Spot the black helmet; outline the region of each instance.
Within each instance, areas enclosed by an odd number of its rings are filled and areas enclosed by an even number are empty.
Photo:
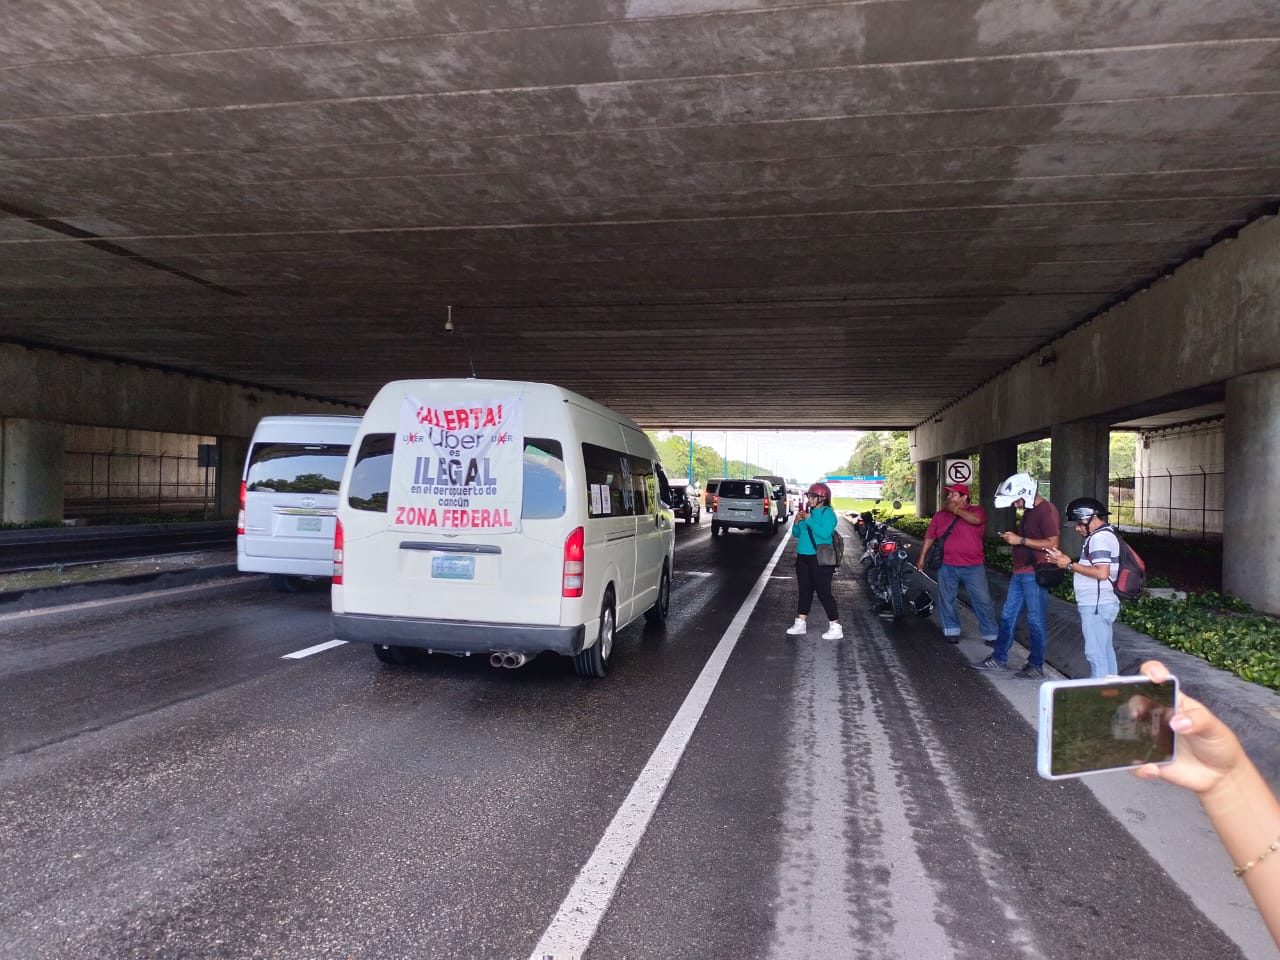
[[[934,600],[927,590],[921,589],[919,593],[908,601],[908,605],[917,616],[926,617],[932,613],[934,608]]]
[[[1066,508],[1064,526],[1079,523],[1086,524],[1095,516],[1105,518],[1110,514],[1107,507],[1096,499],[1088,497],[1080,497],[1071,501]]]

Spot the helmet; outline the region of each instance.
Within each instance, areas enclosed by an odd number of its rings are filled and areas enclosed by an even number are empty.
[[[913,613],[920,617],[927,617],[933,612],[934,606],[934,600],[927,590],[921,589],[919,593],[907,602]]]
[[[811,485],[807,491],[807,495],[815,495],[820,497],[825,501],[829,502],[831,497],[831,492],[829,486],[824,483],[819,482]]]
[[[1031,506],[1038,491],[1037,482],[1027,473],[1017,473],[1005,479],[996,490],[994,498],[994,506],[998,509],[1010,507],[1019,499],[1023,499],[1027,507]]]
[[[1081,497],[1073,500],[1069,503],[1065,512],[1066,521],[1063,526],[1079,523],[1087,523],[1095,516],[1106,518],[1109,513],[1107,507],[1096,499],[1088,497]]]

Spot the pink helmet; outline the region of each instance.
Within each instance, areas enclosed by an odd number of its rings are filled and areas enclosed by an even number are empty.
[[[824,483],[819,482],[811,485],[807,490],[807,494],[821,497],[825,501],[829,502],[831,497],[831,492],[829,486]]]

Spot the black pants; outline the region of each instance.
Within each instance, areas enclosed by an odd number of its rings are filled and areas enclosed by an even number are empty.
[[[829,620],[833,622],[838,621],[838,612],[832,589],[832,579],[835,571],[835,567],[822,567],[818,565],[816,556],[796,554],[795,565],[798,587],[798,614],[808,617],[815,591]]]

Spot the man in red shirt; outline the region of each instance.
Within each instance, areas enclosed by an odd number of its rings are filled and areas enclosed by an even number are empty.
[[[944,487],[946,500],[943,506],[932,518],[922,544],[919,565],[921,569],[931,547],[936,541],[943,540],[943,563],[937,574],[937,605],[945,636],[951,643],[960,643],[961,626],[956,609],[957,589],[962,582],[977,617],[982,638],[993,643],[998,638],[998,627],[986,577],[983,542],[986,514],[983,507],[969,503],[969,487],[963,483]]]
[[[1022,608],[1026,607],[1029,637],[1029,652],[1025,665],[1014,676],[1019,679],[1042,679],[1046,644],[1046,607],[1048,590],[1037,583],[1035,573],[1036,561],[1045,562],[1045,550],[1058,548],[1060,520],[1058,509],[1038,493],[1038,484],[1028,473],[1019,473],[1007,478],[998,487],[994,501],[996,509],[1011,507],[1024,510],[1015,530],[1001,532],[1002,539],[1012,547],[1013,570],[1000,621],[999,633],[991,655],[972,665],[977,669],[998,671],[1008,669],[1007,661]]]

